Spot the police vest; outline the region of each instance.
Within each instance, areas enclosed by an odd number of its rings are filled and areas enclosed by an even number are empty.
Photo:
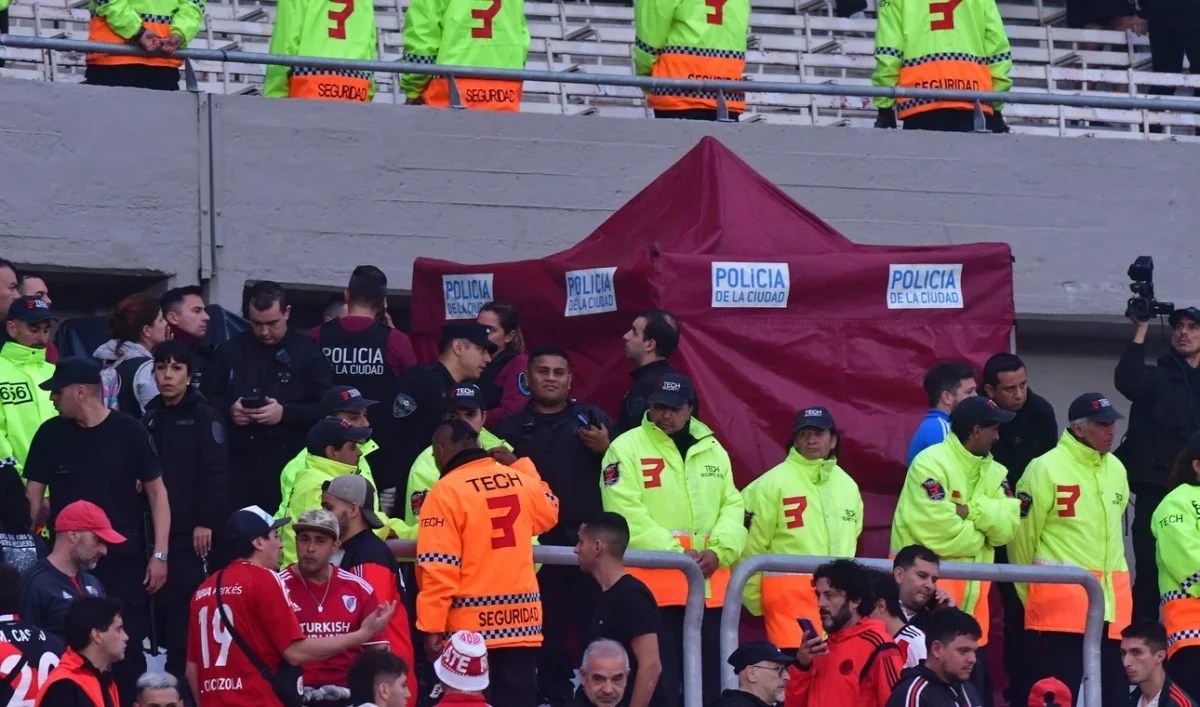
[[[382,446],[386,446],[394,426],[393,404],[397,396],[399,379],[386,362],[387,343],[391,330],[387,327],[376,323],[359,332],[346,332],[336,319],[324,324],[320,329],[319,338],[321,350],[333,371],[335,384],[355,386],[364,397],[378,402],[366,411],[373,430],[373,438]]]

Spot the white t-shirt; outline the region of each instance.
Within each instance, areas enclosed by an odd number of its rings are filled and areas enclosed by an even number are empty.
[[[1158,707],[1161,695],[1161,691],[1148,701],[1147,702],[1144,695],[1140,696],[1138,703],[1139,707]]]
[[[925,638],[925,634],[919,629],[907,623],[894,635],[894,641],[900,649],[905,658],[904,668],[908,668],[916,666],[927,657],[927,650]]]

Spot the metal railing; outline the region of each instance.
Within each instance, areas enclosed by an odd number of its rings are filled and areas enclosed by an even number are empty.
[[[1088,601],[1083,645],[1083,683],[1076,703],[1081,706],[1101,705],[1101,643],[1105,607],[1103,591],[1099,582],[1090,572],[1077,567],[982,564],[946,562],[940,564],[940,578],[1083,585]],[[820,565],[838,558],[776,554],[753,556],[736,566],[729,581],[721,618],[720,645],[723,689],[737,688],[737,678],[725,660],[737,646],[742,594],[748,581],[754,574],[765,571],[812,573]],[[854,558],[861,565],[891,572],[893,565],[891,560]]]
[[[724,106],[729,94],[769,93],[866,97],[916,98],[984,103],[1003,103],[1200,113],[1200,98],[1087,95],[1060,93],[996,92],[869,86],[827,83],[715,80],[688,80],[561,71],[517,70],[420,64],[404,62],[370,61],[275,55],[265,53],[207,49],[185,49],[176,52],[175,57],[188,60],[259,64],[390,73],[404,73],[448,77],[634,87],[649,91],[656,89],[711,92],[718,96],[718,109]],[[164,56],[134,46],[52,38],[0,35],[0,46],[67,52],[98,53],[127,56]],[[451,107],[463,107],[456,85],[451,79]],[[185,68],[189,90],[197,90],[190,63]]]
[[[688,586],[683,629],[683,707],[703,707],[701,645],[701,628],[705,603],[705,579],[695,560],[681,553],[630,550],[625,553],[624,562],[626,566],[652,569],[674,569],[682,571],[686,577]],[[578,566],[578,558],[570,547],[538,545],[534,547],[534,561],[543,564]],[[416,555],[416,541],[392,540],[387,543],[398,559],[412,561]]]

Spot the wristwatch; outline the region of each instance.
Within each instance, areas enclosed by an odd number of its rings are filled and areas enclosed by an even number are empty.
[[[168,552],[153,552],[151,558],[159,560],[165,562],[168,560]]]

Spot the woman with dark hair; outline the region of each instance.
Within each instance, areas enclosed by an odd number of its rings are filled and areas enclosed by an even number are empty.
[[[1200,582],[1196,581],[1200,574],[1200,431],[1191,436],[1186,446],[1177,458],[1168,481],[1169,491],[1152,516],[1151,529],[1156,541],[1156,554],[1163,620],[1168,636],[1168,670],[1171,678],[1190,694],[1200,694]]]
[[[92,355],[102,363],[105,370],[102,376],[102,394],[108,407],[119,410],[140,419],[147,405],[159,392],[155,384],[152,350],[167,337],[167,324],[162,314],[159,300],[143,293],[136,293],[123,299],[108,318],[108,326],[114,338],[99,347]]]
[[[35,564],[40,559],[46,555],[44,540],[30,532],[31,523],[29,505],[26,499],[24,484],[15,466],[3,464],[0,468],[0,562],[12,565],[22,572]]]
[[[525,372],[528,362],[517,310],[510,304],[492,301],[485,304],[481,307],[477,322],[489,328],[489,340],[497,346],[497,351],[477,382],[483,393],[488,428],[493,429],[504,418],[524,408],[528,401],[529,389],[525,379]]]

